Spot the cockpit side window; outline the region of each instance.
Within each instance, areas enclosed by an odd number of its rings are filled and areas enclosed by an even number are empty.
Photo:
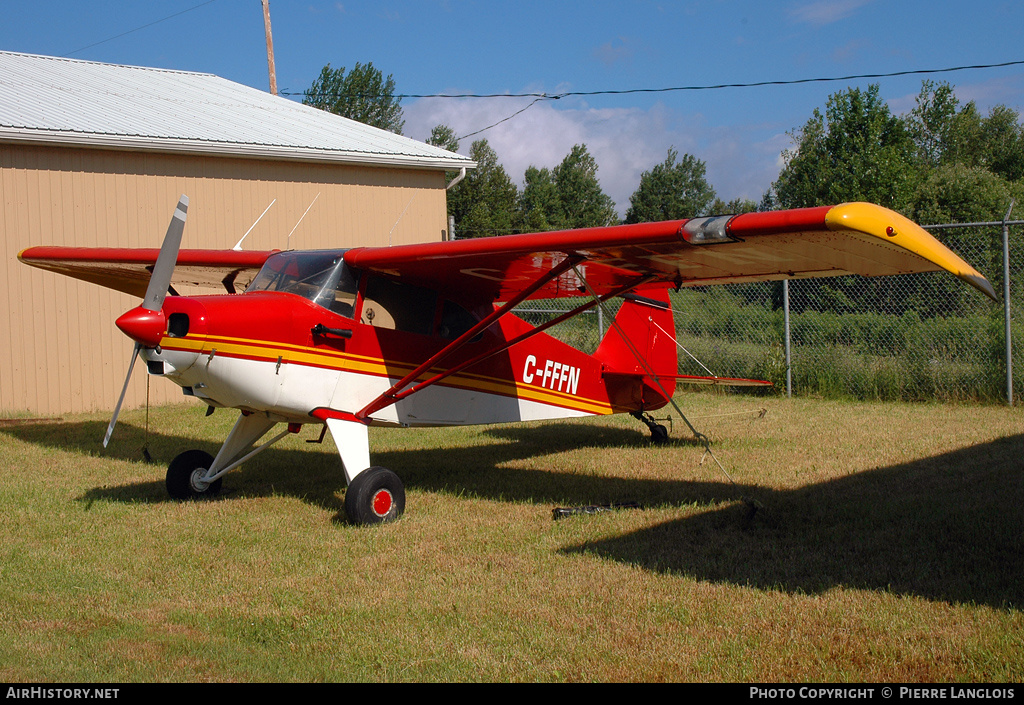
[[[339,258],[338,262],[315,297],[312,299],[314,303],[323,306],[340,315],[350,318],[354,318],[354,310],[358,288],[358,278],[346,265],[343,258]]]
[[[276,291],[296,294],[346,317],[352,318],[358,286],[358,277],[354,275],[344,262],[344,250],[337,251],[289,252],[277,253],[269,258],[246,291]]]
[[[362,322],[377,327],[427,335],[432,332],[437,300],[436,292],[416,286],[371,275],[367,282],[360,317]]]
[[[441,337],[450,340],[455,340],[468,331],[479,322],[479,318],[461,306],[449,300],[444,300],[442,308],[440,326],[438,332]],[[482,333],[475,336],[470,342],[476,342],[482,337]]]

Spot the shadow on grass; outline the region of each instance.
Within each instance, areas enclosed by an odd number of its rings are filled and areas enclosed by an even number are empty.
[[[1020,609],[1024,604],[1024,473],[1020,472],[1024,453],[1024,434],[913,462],[866,472],[794,490],[760,493],[765,506],[747,530],[742,529],[743,505],[734,504],[611,539],[565,548],[565,553],[598,555],[660,572],[683,574],[702,580],[799,593],[820,593],[839,586],[889,592],[951,602]]]
[[[905,464],[860,473],[788,491],[725,482],[641,480],[544,470],[543,456],[579,448],[639,450],[649,446],[645,435],[633,430],[595,425],[555,424],[485,429],[483,444],[375,452],[372,462],[396,469],[409,489],[551,505],[591,504],[630,499],[644,504],[686,507],[686,517],[613,538],[564,548],[566,555],[594,555],[664,573],[683,574],[702,580],[799,593],[820,593],[839,586],[904,594],[957,603],[977,603],[999,608],[1020,608],[1024,603],[1024,472],[1024,434]],[[301,449],[273,448],[230,475],[227,498],[293,495],[335,514],[343,522],[344,475],[332,444]],[[159,463],[154,481],[101,487],[87,491],[81,501],[168,502],[162,479],[166,462],[183,449],[197,447],[216,454],[217,444],[192,441],[187,437],[149,433],[149,448]],[[42,423],[2,428],[1,432],[32,443],[97,454],[105,423]],[[119,429],[124,439],[108,456],[137,462],[144,437],[143,430],[124,423]],[[756,500],[764,507],[747,527],[741,496]],[[517,462],[538,468],[502,467]]]
[[[558,423],[543,425],[491,428],[483,432],[495,442],[480,445],[373,451],[372,463],[395,469],[407,488],[511,501],[572,504],[602,503],[620,499],[624,494],[637,501],[652,504],[714,500],[730,493],[713,484],[704,489],[693,483],[638,482],[622,478],[552,473],[542,468],[534,470],[502,467],[506,464],[580,448],[646,448],[650,446],[646,431]],[[155,481],[108,485],[88,491],[82,501],[170,502],[163,483],[167,464],[178,453],[195,447],[216,456],[219,446],[215,443],[144,430],[122,421],[118,426],[119,442],[103,450],[99,441],[106,427],[102,421],[69,423],[45,423],[0,427],[0,432],[27,442],[126,461],[142,461],[142,445],[148,445],[154,468]],[[345,522],[343,503],[345,482],[341,461],[331,441],[298,449],[274,446],[227,475],[220,499],[282,495],[297,497],[336,514],[335,521]],[[677,440],[665,445],[670,448],[689,445],[691,441]],[[395,428],[380,433],[404,433]]]

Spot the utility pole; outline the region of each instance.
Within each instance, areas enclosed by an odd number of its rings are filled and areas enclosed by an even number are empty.
[[[270,90],[271,94],[276,96],[278,94],[275,68],[269,4],[269,0],[262,0],[265,28],[269,76]]]

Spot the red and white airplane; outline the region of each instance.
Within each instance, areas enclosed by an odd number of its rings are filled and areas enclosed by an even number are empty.
[[[252,252],[180,249],[189,199],[181,197],[161,249],[31,247],[18,256],[25,263],[142,297],[142,303],[115,322],[136,343],[124,389],[140,353],[151,375],[166,377],[209,406],[237,408],[242,413],[215,458],[200,450],[185,451],[170,463],[165,481],[170,495],[183,500],[218,493],[225,474],[306,423],[327,426],[340,453],[347,482],[345,510],[352,523],[392,521],[404,511],[405,489],[393,471],[371,465],[368,426],[403,427],[500,423],[628,412],[647,424],[656,440],[665,434],[648,413],[670,403],[677,381],[762,384],[755,381],[679,376],[668,288],[675,287],[850,274],[885,275],[945,269],[995,299],[987,279],[912,222],[889,210],[863,203],[814,208],[400,246],[340,250]],[[547,328],[615,297],[623,299],[613,324],[592,356],[543,333]],[[524,300],[579,296],[579,306],[536,328],[511,313]],[[228,293],[200,296],[176,296],[174,285],[216,286]],[[103,443],[108,442],[124,398],[123,390]],[[285,428],[256,446],[279,423]]]

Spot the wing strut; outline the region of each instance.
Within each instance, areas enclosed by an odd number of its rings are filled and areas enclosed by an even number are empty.
[[[597,306],[611,298],[624,294],[636,287],[654,280],[656,276],[650,275],[605,294],[596,300],[591,300],[540,325],[492,349],[463,362],[409,388],[396,393],[392,397],[391,403],[395,403],[444,379],[482,361],[507,350],[519,343],[561,322],[571,318]]]
[[[364,420],[372,414],[397,402],[401,397],[397,396],[406,387],[414,382],[423,373],[462,347],[479,333],[488,328],[499,319],[548,283],[586,259],[584,256],[576,254],[567,257],[532,284],[524,289],[451,343],[440,350],[354,415],[358,420]]]

